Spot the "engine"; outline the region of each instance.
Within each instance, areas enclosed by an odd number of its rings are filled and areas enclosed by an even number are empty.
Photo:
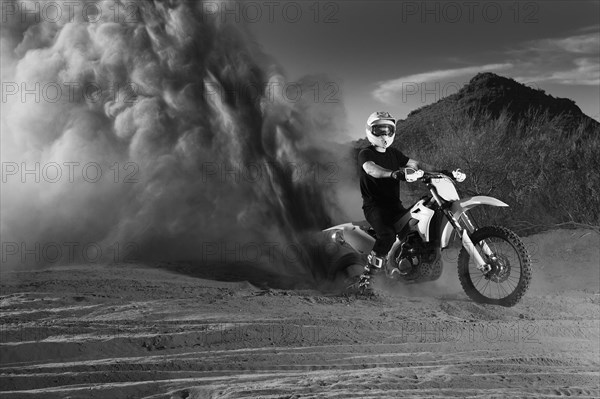
[[[403,243],[398,250],[394,258],[397,266],[402,259],[408,259],[411,263],[413,267],[412,271],[407,275],[400,277],[402,280],[414,282],[432,281],[438,279],[441,275],[442,271],[441,252],[431,245],[424,242],[417,232],[411,232],[405,239]]]

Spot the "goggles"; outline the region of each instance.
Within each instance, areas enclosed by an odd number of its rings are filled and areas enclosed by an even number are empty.
[[[379,137],[384,136],[386,135],[390,137],[394,135],[395,133],[395,128],[389,125],[376,125],[372,127],[371,131],[374,136]]]

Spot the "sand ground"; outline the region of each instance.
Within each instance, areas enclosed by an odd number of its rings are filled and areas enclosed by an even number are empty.
[[[269,288],[232,271],[211,277],[210,271],[189,263],[86,265],[69,265],[35,270],[3,272],[0,285],[0,314],[2,326],[0,345],[0,397],[11,398],[360,398],[401,397],[425,398],[446,397],[600,397],[600,236],[584,230],[559,230],[526,238],[535,267],[531,289],[518,306],[507,308],[475,304],[461,291],[451,253],[446,258],[444,273],[435,283],[409,286],[379,285],[380,297],[370,300],[328,294],[314,290]],[[265,273],[267,286],[278,277]]]

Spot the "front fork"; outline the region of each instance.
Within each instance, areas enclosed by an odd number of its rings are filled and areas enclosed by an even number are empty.
[[[462,244],[463,246],[469,254],[475,261],[477,269],[484,273],[491,271],[491,267],[489,263],[485,261],[470,238],[470,235],[476,230],[474,225],[466,213],[466,211],[462,213],[461,217],[466,227],[465,229],[456,218],[449,208],[445,208],[444,205],[445,201],[440,198],[435,189],[431,190],[431,191],[436,202],[444,209],[444,213],[455,230],[461,237]],[[493,258],[493,253],[486,242],[483,240],[481,246],[484,253],[488,256]]]
[[[483,258],[480,254],[475,245],[471,240],[469,235],[466,229],[463,229],[462,234],[462,242],[463,246],[467,251],[471,257],[475,260],[477,269],[483,273],[487,273],[491,271],[491,267]],[[492,253],[488,245],[483,240],[482,247],[483,250],[486,255],[491,256]]]

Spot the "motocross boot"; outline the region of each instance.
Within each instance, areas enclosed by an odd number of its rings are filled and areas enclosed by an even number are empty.
[[[385,263],[386,259],[382,257],[377,256],[375,252],[371,251],[367,258],[367,265],[365,266],[363,274],[360,277],[358,287],[359,293],[367,295],[372,295],[373,291],[371,283],[372,276],[380,271],[383,267]]]
[[[368,294],[368,293],[372,292],[371,282],[371,278],[370,269],[369,265],[366,265],[363,274],[360,276],[358,284],[358,293],[361,294]]]

